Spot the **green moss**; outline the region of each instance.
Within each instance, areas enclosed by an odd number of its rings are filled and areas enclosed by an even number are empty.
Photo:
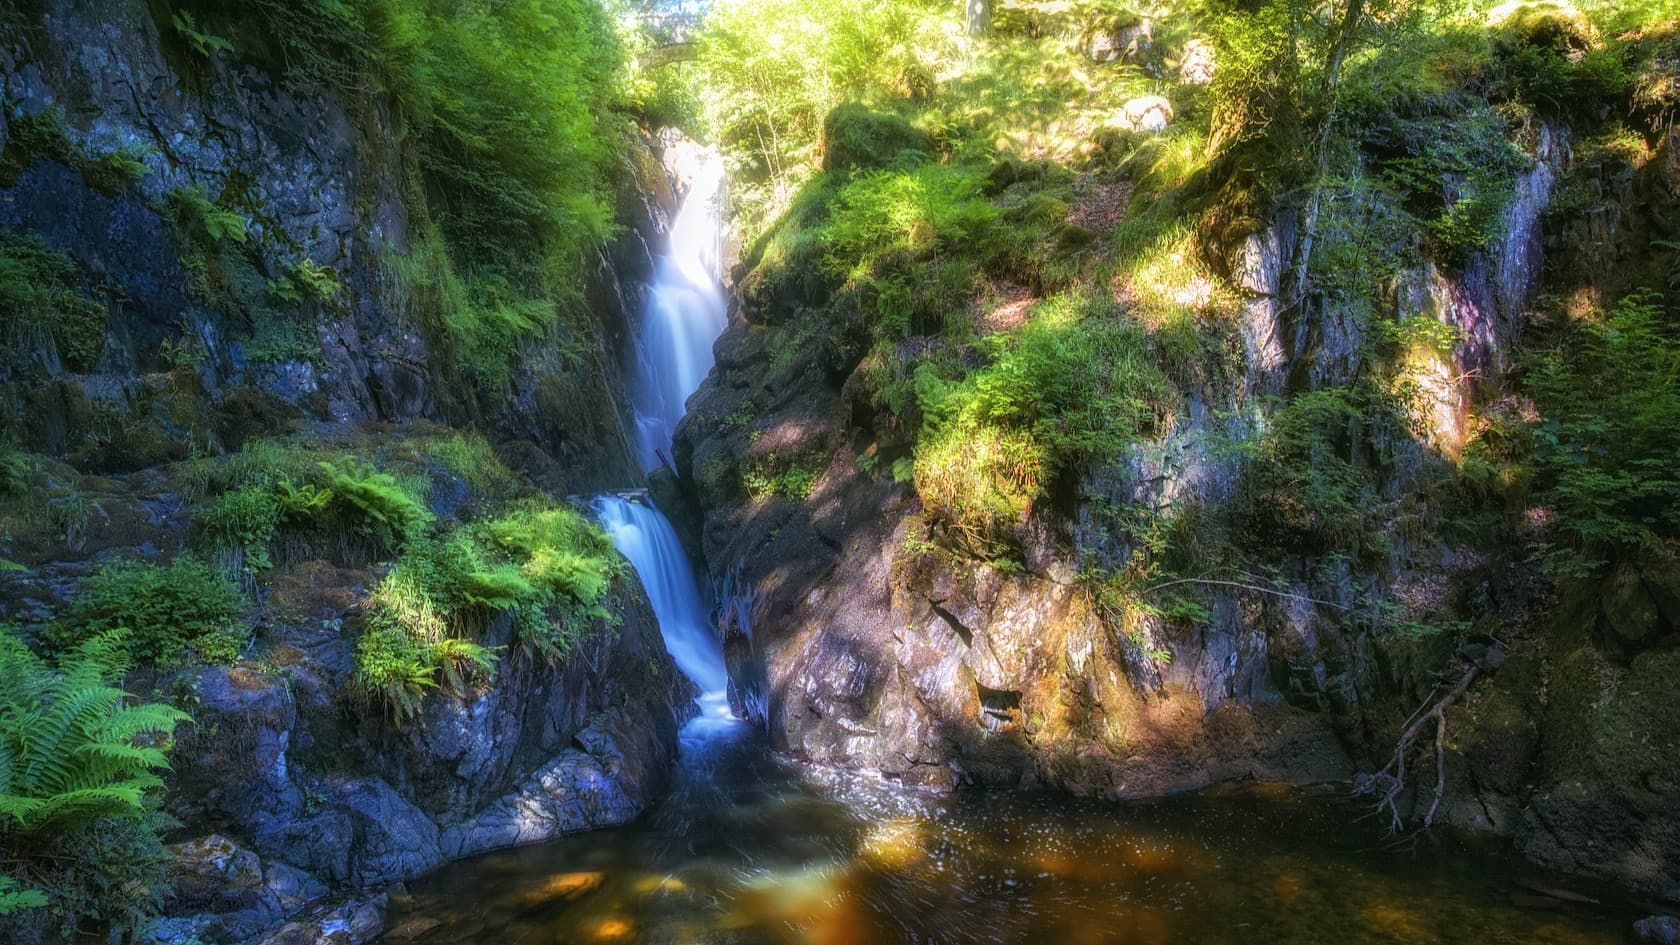
[[[170,194],[169,202],[176,224],[187,238],[206,248],[212,248],[225,241],[242,245],[249,237],[249,219],[239,211],[211,200],[202,184],[179,187]]]
[[[1364,528],[1367,484],[1362,456],[1358,455],[1370,401],[1354,389],[1328,388],[1299,394],[1272,414],[1269,427],[1258,439],[1241,445],[1247,461],[1235,515],[1241,540],[1250,551],[1264,557],[1291,550],[1355,548],[1369,536]]]
[[[826,171],[851,171],[883,168],[898,163],[923,161],[934,146],[931,137],[899,115],[873,110],[857,104],[845,104],[830,111],[823,121],[821,145],[823,155],[822,168]]]
[[[1029,321],[1013,333],[985,338],[985,365],[948,376],[929,363],[916,373],[916,394],[924,418],[915,453],[915,483],[924,503],[962,545],[988,554],[1007,542],[1033,500],[1051,496],[1055,482],[1096,462],[1113,461],[1142,437],[1153,434],[1173,411],[1178,396],[1151,358],[1143,331],[1120,320],[1113,308],[1079,296],[1064,296],[1040,304]]]
[[[50,108],[39,112],[8,116],[6,149],[0,155],[0,186],[12,186],[23,171],[40,159],[55,160],[71,166],[78,165],[79,152],[69,136],[62,111],[56,108]]]
[[[51,250],[34,237],[23,237],[0,231],[0,341],[11,357],[22,361],[32,355],[37,345],[48,340],[66,367],[73,371],[91,371],[104,352],[108,314],[105,306],[85,293],[81,269],[67,255]]]
[[[82,168],[84,179],[92,186],[108,193],[117,194],[127,192],[151,173],[151,168],[146,162],[147,152],[133,147],[123,147],[86,160]]]
[[[783,464],[772,455],[762,462],[749,468],[742,476],[742,484],[749,496],[758,501],[763,501],[777,496],[801,502],[808,498],[821,475],[821,471],[794,464]]]
[[[48,634],[59,649],[120,627],[129,630],[129,643],[136,659],[152,665],[170,666],[192,657],[208,662],[227,662],[236,657],[244,633],[235,625],[243,603],[237,588],[221,571],[200,559],[183,555],[163,566],[139,561],[116,562],[100,568],[81,583],[68,610]]]

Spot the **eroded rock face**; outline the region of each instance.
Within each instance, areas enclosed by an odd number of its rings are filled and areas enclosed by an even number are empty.
[[[348,637],[317,629],[350,616],[302,617],[295,628],[275,627],[282,665],[267,673],[252,667],[206,669],[197,679],[196,725],[178,743],[170,800],[176,814],[191,830],[206,826],[239,837],[259,853],[298,867],[335,886],[369,889],[420,877],[448,859],[629,820],[659,793],[674,755],[676,727],[689,710],[690,685],[671,666],[654,620],[632,578],[616,588],[627,609],[620,627],[602,630],[566,661],[554,665],[510,647],[493,685],[471,693],[433,696],[421,716],[398,725],[351,693]]]
[[[674,195],[650,143],[627,154],[619,220],[627,235],[601,253],[586,283],[590,314],[581,337],[558,337],[525,346],[504,396],[481,397],[426,319],[424,303],[384,262],[407,252],[430,222],[405,203],[404,191],[417,172],[387,102],[372,94],[328,89],[231,60],[171,58],[153,11],[141,0],[86,4],[58,0],[40,5],[32,28],[7,37],[0,49],[0,80],[11,115],[0,126],[0,145],[23,169],[0,185],[0,227],[71,257],[89,295],[111,311],[94,363],[73,366],[47,341],[33,357],[0,364],[0,424],[27,449],[73,458],[81,468],[123,472],[186,457],[185,442],[235,449],[254,430],[271,435],[291,420],[404,422],[422,418],[487,427],[500,439],[533,442],[564,477],[563,490],[591,490],[634,482],[638,472],[625,446],[622,371],[629,363],[629,325],[651,264],[645,245],[674,207]],[[233,303],[197,289],[172,201],[195,186],[212,200],[235,193],[250,233],[217,263]],[[97,187],[58,155],[25,153],[16,127],[26,118],[61,125],[70,147],[91,160],[120,150],[138,156],[145,169],[131,182]],[[329,300],[270,311],[267,285],[306,260],[331,272],[343,288]],[[272,338],[252,329],[256,321],[289,328]]]
[[[1416,609],[1451,607],[1494,617],[1514,654],[1448,713],[1444,820],[1514,836],[1534,859],[1671,896],[1679,877],[1670,763],[1647,759],[1621,775],[1608,758],[1645,753],[1618,743],[1615,731],[1650,732],[1630,717],[1667,718],[1637,693],[1663,692],[1649,661],[1568,669],[1553,626],[1587,626],[1601,640],[1649,638],[1626,614],[1658,613],[1663,605],[1650,593],[1608,617],[1554,615],[1536,575],[1501,549],[1382,533],[1383,561],[1358,566],[1320,549],[1279,556],[1277,584],[1245,587],[1241,576],[1199,595],[1207,613],[1191,625],[1146,619],[1121,631],[1102,618],[1078,577],[1086,568],[1122,568],[1140,545],[1113,509],[1218,506],[1242,478],[1242,463],[1219,444],[1264,428],[1266,399],[1293,390],[1340,387],[1369,367],[1369,324],[1347,313],[1289,304],[1298,223],[1285,214],[1234,236],[1221,250],[1232,283],[1243,291],[1236,313],[1243,368],[1226,385],[1188,383],[1171,432],[1101,463],[1033,508],[1020,525],[1023,548],[1006,567],[942,549],[911,485],[895,483],[889,468],[908,448],[907,419],[886,417],[871,400],[859,315],[825,291],[761,292],[758,285],[796,286],[800,273],[738,272],[740,318],[718,342],[717,372],[697,394],[674,449],[684,489],[701,510],[704,556],[718,574],[737,573],[748,590],[754,647],[729,654],[741,675],[760,664],[769,728],[779,748],[815,762],[874,770],[912,784],[1041,785],[1112,797],[1151,796],[1244,777],[1283,781],[1338,779],[1380,768],[1442,669],[1472,658],[1349,618],[1360,600],[1379,596]],[[1440,472],[1464,442],[1468,403],[1499,387],[1543,263],[1545,207],[1570,158],[1567,139],[1557,129],[1541,129],[1494,244],[1452,270],[1425,265],[1403,275],[1391,300],[1400,319],[1428,319],[1451,327],[1458,342],[1416,367],[1415,436],[1390,439],[1370,462],[1378,501],[1395,503]],[[808,499],[748,493],[743,474],[790,461],[817,476]],[[1554,709],[1562,678],[1597,680],[1602,707]],[[1616,598],[1615,588],[1581,593],[1594,602]],[[1411,791],[1400,803],[1429,805],[1427,791]]]

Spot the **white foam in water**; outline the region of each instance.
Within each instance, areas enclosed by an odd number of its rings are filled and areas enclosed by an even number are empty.
[[[713,366],[712,344],[727,326],[727,307],[720,281],[720,199],[724,178],[722,156],[712,153],[702,163],[669,232],[669,252],[657,259],[638,333],[636,374],[632,390],[640,461],[647,472],[659,467],[658,451],[668,449],[689,398]]]
[[[728,681],[722,651],[699,593],[690,564],[672,527],[660,512],[644,503],[610,494],[595,498],[592,510],[620,552],[631,562],[649,598],[667,648],[680,669],[702,690],[701,708],[709,712],[719,707],[726,717],[729,711],[723,695]]]

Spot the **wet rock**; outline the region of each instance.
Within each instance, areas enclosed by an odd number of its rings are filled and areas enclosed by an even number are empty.
[[[1636,940],[1644,945],[1680,945],[1680,917],[1669,915],[1653,915],[1637,921],[1633,927]]]
[[[160,898],[160,910],[176,918],[157,924],[149,934],[157,942],[170,942],[189,936],[235,941],[245,941],[279,926],[287,917],[326,897],[329,889],[310,874],[279,861],[265,861],[254,852],[223,836],[211,835],[171,846],[175,858],[170,868],[170,882]]]
[[[673,752],[660,743],[659,725],[645,715],[623,712],[607,714],[575,736],[576,748],[567,749],[504,796],[465,821],[445,828],[440,837],[442,851],[451,858],[550,839],[568,833],[625,823],[639,814],[649,801]]]
[[[379,936],[384,929],[387,900],[384,894],[370,897],[345,900],[306,919],[290,922],[278,930],[257,941],[254,945],[363,945]]]
[[[1086,58],[1096,62],[1114,62],[1133,63],[1141,61],[1151,52],[1154,36],[1154,25],[1151,19],[1134,14],[1121,14],[1104,18],[1103,22],[1094,25],[1085,32],[1080,47]]]

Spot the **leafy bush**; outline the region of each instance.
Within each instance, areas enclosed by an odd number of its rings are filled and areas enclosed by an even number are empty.
[[[54,644],[63,649],[122,628],[137,660],[165,667],[186,659],[189,652],[208,662],[231,662],[242,638],[235,625],[242,603],[238,589],[220,570],[197,558],[185,554],[162,566],[140,561],[122,561],[103,566],[78,585],[76,598],[49,634]]]
[[[422,534],[433,521],[432,513],[416,495],[393,475],[356,463],[338,465],[320,463],[319,486],[304,486],[283,494],[288,514],[300,516],[319,513],[338,525],[342,534],[365,538],[384,548],[399,549]]]
[[[1580,325],[1530,360],[1525,384],[1540,408],[1541,420],[1533,427],[1535,483],[1539,498],[1554,509],[1553,540],[1544,550],[1546,563],[1554,572],[1585,576],[1614,561],[1653,555],[1673,556],[1680,533],[1680,475],[1674,460],[1680,453],[1680,383],[1673,366],[1680,361],[1680,341],[1652,293],[1624,297],[1601,321]]]
[[[50,667],[10,633],[0,633],[0,854],[25,885],[19,890],[13,877],[0,877],[0,914],[49,902],[74,923],[86,913],[111,920],[143,908],[141,893],[146,866],[161,858],[155,800],[161,791],[169,736],[188,716],[166,704],[136,703],[110,682],[126,672],[130,647],[122,631],[107,631],[88,638]]]

